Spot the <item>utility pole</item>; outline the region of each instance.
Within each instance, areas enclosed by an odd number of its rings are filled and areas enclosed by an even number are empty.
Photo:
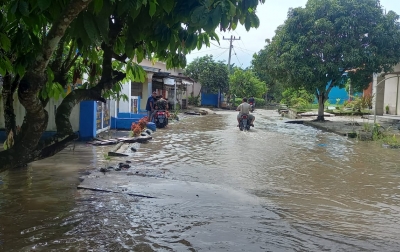
[[[231,71],[231,53],[233,46],[232,44],[234,40],[240,40],[240,38],[241,40],[240,35],[238,39],[234,36],[230,35],[232,36],[229,38],[227,38],[223,37],[223,40],[230,40],[229,52],[228,63],[228,75],[230,75]],[[234,107],[235,105],[235,103],[234,105],[235,99],[233,102]],[[218,105],[219,107],[219,102]]]
[[[230,74],[230,70],[231,66],[230,61],[231,63],[231,53],[233,46],[232,44],[234,40],[239,40],[242,38],[238,37],[240,38],[236,38],[236,37],[231,35],[231,37],[229,38],[224,38],[223,36],[223,40],[230,40],[229,52],[228,65],[228,74]]]

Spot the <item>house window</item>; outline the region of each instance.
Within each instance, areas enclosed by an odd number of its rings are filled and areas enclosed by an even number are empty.
[[[131,82],[131,96],[142,96],[143,84],[144,83],[136,82]]]

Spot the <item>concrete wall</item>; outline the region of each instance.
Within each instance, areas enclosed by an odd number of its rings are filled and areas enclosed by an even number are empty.
[[[396,115],[400,114],[400,107],[399,109],[400,102],[398,101],[400,97],[400,89],[399,84],[400,86],[400,80],[397,78],[390,78],[392,79],[387,79],[385,82],[384,105],[384,106],[389,105],[389,114]],[[400,70],[400,64],[394,68],[394,72],[399,72]],[[385,76],[388,77],[393,77],[397,75],[391,75],[389,74]],[[397,111],[396,108],[396,98],[397,100]]]
[[[52,99],[47,103],[46,109],[49,115],[49,120],[48,125],[46,131],[56,131],[55,118],[55,112],[58,107],[61,103],[63,99],[56,100]],[[19,103],[18,98],[16,93],[14,96],[14,109],[16,116],[16,123],[21,126],[25,115],[25,110],[23,106]],[[79,131],[79,115],[80,111],[79,104],[74,107],[71,113],[70,120],[74,131]],[[0,129],[4,129],[5,126],[4,117],[3,101],[1,99],[0,104]]]
[[[391,74],[386,74],[385,77],[380,77],[380,74],[375,74],[373,80],[373,85],[372,91],[375,96],[374,99],[374,103],[376,102],[376,115],[382,115],[386,113],[385,108],[388,104],[389,108],[389,114],[396,115],[400,115],[400,80],[398,81],[397,75]],[[400,63],[394,67],[393,72],[400,72]],[[386,78],[391,78],[384,81],[382,81]],[[396,108],[396,103],[397,105],[397,111]],[[377,86],[378,82],[380,84]]]
[[[121,93],[127,95],[129,100],[125,101],[121,99],[119,102],[119,112],[122,113],[122,112],[126,113],[130,112],[131,104],[130,98],[131,94],[131,83],[129,82],[122,84],[122,88]]]
[[[149,79],[148,77],[147,81],[148,81],[147,83],[143,83],[142,95],[140,101],[140,107],[141,111],[146,111],[146,106],[147,100],[150,95],[149,91],[151,88],[151,78]]]

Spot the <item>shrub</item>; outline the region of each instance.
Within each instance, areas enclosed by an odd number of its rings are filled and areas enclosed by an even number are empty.
[[[259,98],[255,98],[255,102],[257,107],[260,107],[265,105],[265,99]]]
[[[189,105],[198,106],[199,104],[200,99],[200,95],[194,96],[193,97],[193,93],[191,93],[190,98],[189,96],[188,103]]]

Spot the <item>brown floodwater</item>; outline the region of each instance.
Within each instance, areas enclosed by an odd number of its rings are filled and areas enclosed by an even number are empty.
[[[115,194],[78,190],[79,178],[84,172],[99,166],[106,148],[96,147],[83,144],[77,145],[74,152],[68,149],[54,157],[33,164],[26,168],[0,173],[0,251],[400,251],[400,150],[383,149],[379,143],[359,142],[301,125],[287,124],[273,111],[256,110],[256,127],[248,132],[240,132],[236,126],[236,114],[232,112],[220,112],[216,115],[186,117],[153,134],[154,140],[147,144],[135,145],[138,150],[129,158],[133,163],[133,170],[147,176],[132,188],[138,193],[154,194],[158,198],[148,199],[139,198],[120,193]],[[114,158],[112,164],[124,159]]]

